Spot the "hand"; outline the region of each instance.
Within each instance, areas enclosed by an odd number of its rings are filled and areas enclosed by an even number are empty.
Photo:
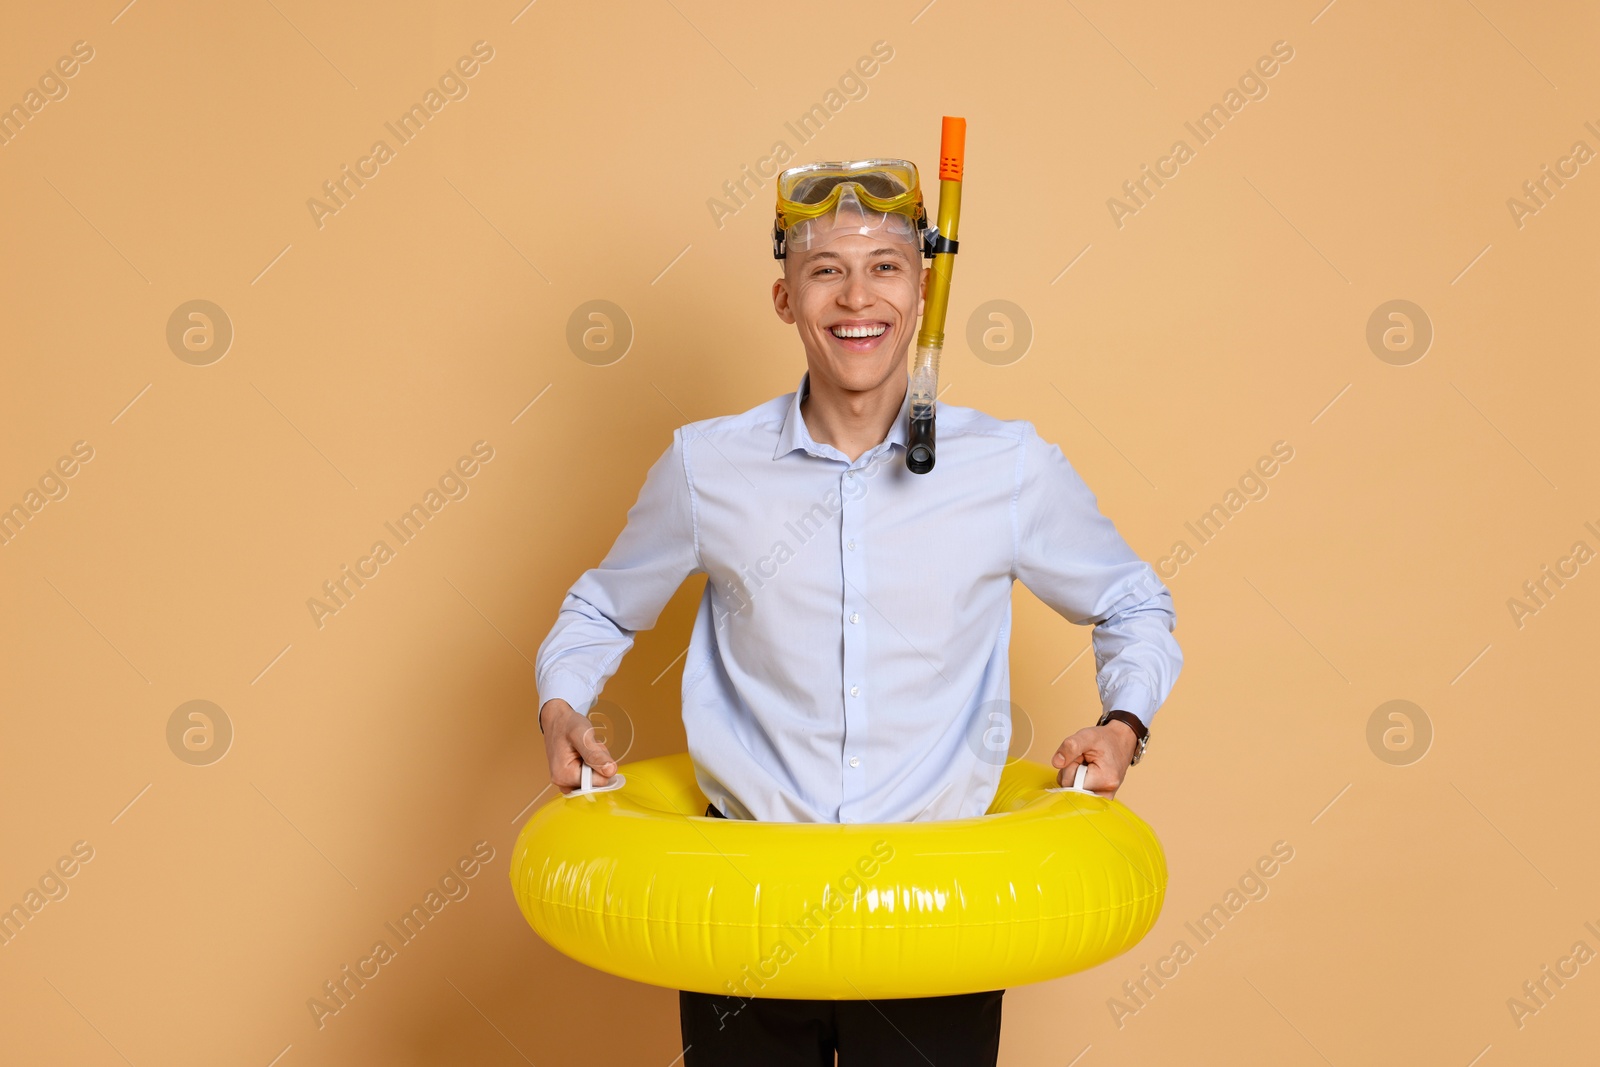
[[[1137,738],[1132,728],[1117,719],[1102,726],[1092,726],[1081,729],[1066,739],[1052,758],[1052,765],[1060,769],[1057,776],[1058,786],[1071,786],[1079,763],[1089,765],[1082,786],[1100,796],[1111,798],[1121,786],[1134,754]]]
[[[616,772],[617,766],[606,746],[597,740],[594,726],[587,716],[579,714],[564,700],[554,697],[542,706],[539,713],[544,730],[544,739],[552,784],[563,789],[576,789],[581,783],[581,768],[585,762],[593,769],[593,787],[607,785]]]

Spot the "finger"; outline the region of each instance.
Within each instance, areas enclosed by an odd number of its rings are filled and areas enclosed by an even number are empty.
[[[577,749],[572,745],[563,743],[560,752],[552,758],[551,769],[551,783],[564,790],[578,787],[580,784],[583,761]]]
[[[568,758],[552,776],[552,783],[564,792],[568,792],[582,788],[582,772],[586,763],[591,769],[591,788],[599,788],[609,784],[615,775],[601,773],[594,765],[582,758],[576,749],[570,749]]]
[[[1052,765],[1060,768],[1064,768],[1080,762],[1084,747],[1080,731],[1065,739],[1052,758]]]
[[[1114,764],[1100,763],[1091,763],[1085,777],[1084,788],[1108,799],[1113,798],[1123,781],[1123,776],[1114,769]]]
[[[1083,756],[1075,756],[1058,772],[1057,777],[1058,786],[1067,787],[1072,785],[1075,780],[1078,766],[1086,762]],[[1092,763],[1085,775],[1085,786],[1087,786],[1089,776],[1094,772]]]
[[[575,746],[583,759],[595,772],[597,777],[602,774],[609,778],[616,773],[616,765],[606,745],[598,740],[595,729],[592,725],[585,725],[579,731]]]
[[[599,743],[592,743],[587,745],[583,751],[583,759],[593,770],[597,785],[601,776],[610,777],[616,773],[617,766],[606,747]]]
[[[579,785],[579,773],[575,766],[563,765],[552,770],[550,777],[551,784],[563,791],[575,788]]]
[[[599,769],[610,761],[603,745],[598,746],[598,754],[592,759],[586,759],[583,739],[565,736],[558,738],[550,763],[551,783],[564,790],[580,788],[582,770],[586,763],[591,768],[593,784],[597,786],[607,784],[612,774]]]
[[[604,746],[597,746],[600,754],[592,758],[586,758],[584,762],[588,763],[592,770],[592,786],[598,788],[609,784],[615,776],[616,766],[605,751]],[[609,767],[610,771],[602,771],[601,767]]]

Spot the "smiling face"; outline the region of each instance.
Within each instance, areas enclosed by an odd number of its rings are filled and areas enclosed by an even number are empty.
[[[805,346],[812,379],[824,378],[846,392],[871,391],[906,373],[907,353],[921,312],[926,273],[917,244],[888,232],[862,233],[850,229],[811,243],[804,252],[790,251],[784,262],[784,274],[773,286],[774,309],[784,322],[796,325]]]

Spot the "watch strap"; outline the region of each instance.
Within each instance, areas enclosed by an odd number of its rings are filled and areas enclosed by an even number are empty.
[[[1149,732],[1148,727],[1135,715],[1129,712],[1118,710],[1104,712],[1096,725],[1103,726],[1114,720],[1123,722],[1134,732],[1136,740],[1135,752],[1129,766],[1139,762],[1143,755],[1148,742]]]

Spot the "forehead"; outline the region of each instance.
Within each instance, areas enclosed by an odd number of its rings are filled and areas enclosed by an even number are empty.
[[[802,252],[789,254],[785,262],[800,264],[811,264],[817,262],[847,263],[867,259],[891,258],[909,267],[916,265],[918,258],[915,245],[882,234],[870,235],[848,233]]]

